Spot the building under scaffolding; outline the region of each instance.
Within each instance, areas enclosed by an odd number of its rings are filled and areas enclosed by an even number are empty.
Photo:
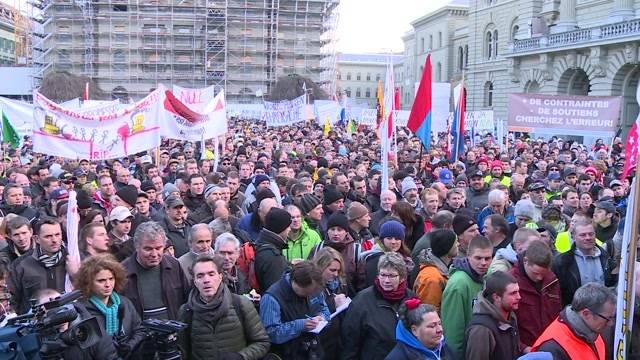
[[[201,87],[215,85],[225,89],[228,101],[236,103],[249,103],[261,101],[278,77],[294,73],[309,77],[320,84],[330,93],[335,93],[335,32],[337,24],[339,0],[50,0],[32,0],[34,24],[33,36],[33,62],[37,70],[34,79],[36,87],[46,72],[60,70],[86,75],[96,80],[102,89],[121,99],[139,99],[160,84],[168,86]]]

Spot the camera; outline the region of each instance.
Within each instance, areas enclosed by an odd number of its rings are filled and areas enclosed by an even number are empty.
[[[178,339],[178,333],[188,326],[187,324],[172,320],[147,319],[142,323],[149,337],[154,341],[156,349],[156,354],[154,355],[154,359],[163,360],[178,360],[182,358],[181,353],[177,345]]]
[[[79,319],[78,312],[72,303],[81,297],[81,292],[77,290],[60,296],[48,302],[33,306],[30,313],[10,319],[5,327],[0,328],[0,358],[36,360],[62,359],[64,351],[69,347],[76,346],[84,350],[96,344],[103,334],[96,318],[92,317],[84,319]],[[68,327],[64,330],[60,329],[64,326]]]

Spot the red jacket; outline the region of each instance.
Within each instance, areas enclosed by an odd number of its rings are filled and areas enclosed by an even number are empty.
[[[521,299],[519,303],[519,308],[515,312],[517,317],[521,343],[527,346],[531,346],[550,323],[554,321],[562,309],[561,300],[560,284],[553,271],[548,271],[540,286],[540,291],[537,290],[533,283],[526,274],[520,256],[519,262],[511,268],[510,273],[517,279],[519,287]]]

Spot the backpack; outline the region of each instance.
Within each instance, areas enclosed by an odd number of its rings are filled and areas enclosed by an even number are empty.
[[[246,276],[248,281],[251,288],[259,292],[260,291],[258,282],[255,270],[255,265],[256,245],[251,242],[245,242],[240,249],[240,254],[238,259],[237,264],[239,268]]]

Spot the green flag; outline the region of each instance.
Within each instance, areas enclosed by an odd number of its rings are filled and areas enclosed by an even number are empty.
[[[12,148],[17,148],[20,142],[20,138],[16,131],[11,124],[5,112],[2,110],[2,141],[10,143]]]

